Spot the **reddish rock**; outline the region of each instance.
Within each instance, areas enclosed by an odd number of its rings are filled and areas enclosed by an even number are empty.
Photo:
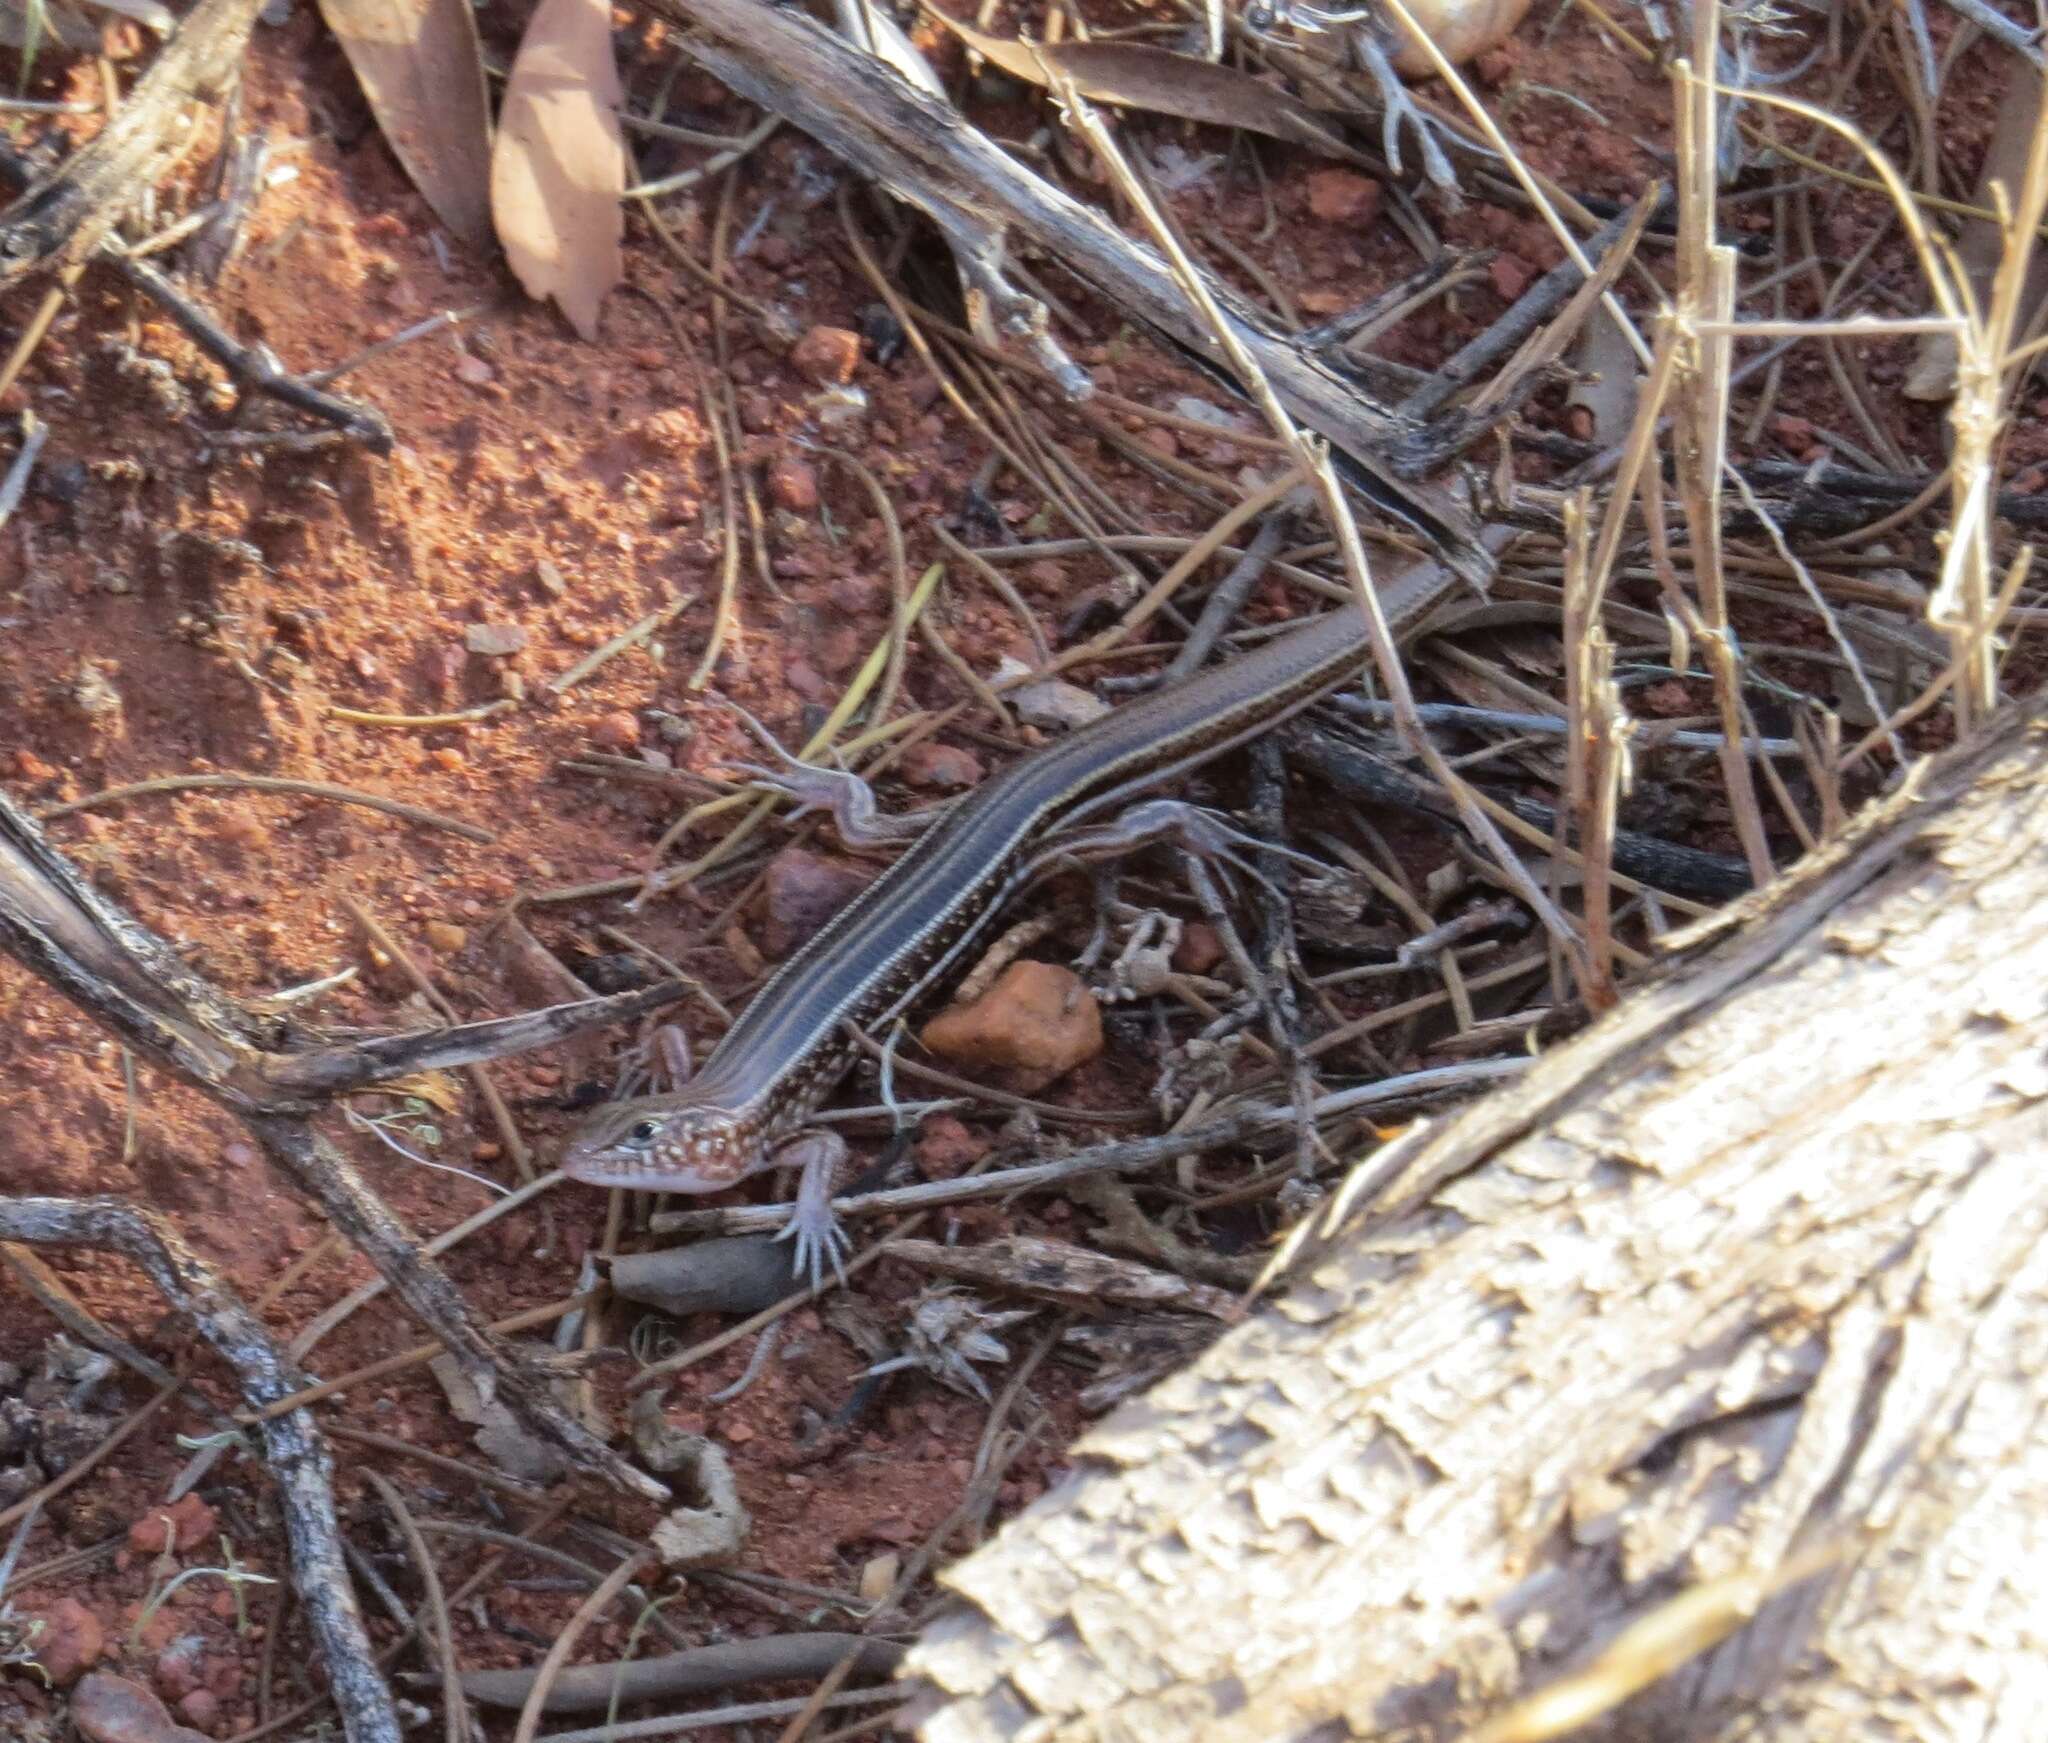
[[[910,747],[897,766],[904,781],[913,786],[944,791],[961,791],[980,783],[985,772],[981,761],[969,751],[958,747],[927,742]]]
[[[1321,221],[1362,227],[1371,223],[1378,214],[1382,198],[1381,183],[1348,169],[1326,168],[1312,173],[1308,179],[1308,205],[1313,216]]]
[[[177,1716],[199,1732],[211,1734],[218,1730],[221,1714],[221,1700],[208,1688],[199,1688],[186,1695],[178,1704]]]
[[[644,447],[653,455],[666,458],[684,458],[694,453],[704,441],[703,426],[695,413],[686,407],[671,407],[652,414],[642,421],[637,432]]]
[[[811,663],[798,655],[785,660],[783,667],[783,679],[787,687],[803,701],[817,702],[824,700],[828,693],[826,682]]]
[[[769,496],[778,507],[793,513],[808,514],[817,508],[820,499],[816,470],[805,461],[786,455],[778,458],[770,465],[766,477]]]
[[[843,384],[850,381],[860,358],[861,344],[859,335],[847,329],[818,324],[806,332],[791,351],[790,361],[797,369],[821,385]]]
[[[795,847],[783,849],[770,861],[766,874],[767,917],[763,940],[770,955],[779,959],[817,932],[872,881],[873,871]]]
[[[153,1508],[131,1523],[128,1534],[128,1547],[137,1553],[150,1555],[161,1554],[166,1546],[167,1534],[173,1547],[180,1552],[188,1551],[211,1539],[217,1530],[217,1513],[196,1494],[188,1494],[171,1506]]]
[[[159,1653],[152,1667],[152,1679],[158,1692],[167,1700],[178,1701],[205,1685],[205,1641],[197,1634],[184,1634]]]
[[[41,1628],[32,1642],[33,1659],[54,1686],[67,1687],[97,1664],[104,1649],[104,1631],[96,1616],[75,1599],[65,1596],[40,1613]]]
[[[1815,444],[1816,430],[1811,420],[1794,414],[1780,413],[1771,418],[1772,433],[1793,453],[1803,457]]]
[[[1524,293],[1535,276],[1535,268],[1515,254],[1503,252],[1495,257],[1488,267],[1490,280],[1497,295],[1507,302],[1513,303]]]
[[[1065,967],[1027,959],[1011,963],[983,996],[969,1004],[952,1006],[935,1016],[922,1031],[923,1045],[944,1059],[973,1068],[1012,1070],[1046,1083],[1101,1053],[1103,1045],[1102,1019],[1096,1001],[1080,978]]]
[[[1191,975],[1206,975],[1220,962],[1224,954],[1222,942],[1216,930],[1205,922],[1195,921],[1187,924],[1171,957],[1171,966],[1178,972]]]
[[[838,676],[846,674],[866,652],[868,638],[858,626],[842,622],[831,626],[816,642],[813,651],[815,663],[826,672]]]
[[[54,779],[59,771],[31,750],[18,747],[12,754],[15,773],[24,780],[43,781]]]
[[[1659,718],[1682,717],[1693,712],[1693,701],[1684,683],[1676,679],[1669,679],[1646,687],[1636,694],[1634,708],[1639,715]]]
[[[83,1678],[72,1695],[70,1717],[84,1743],[208,1743],[203,1733],[178,1724],[154,1694],[135,1682],[97,1671]]]
[[[1481,83],[1492,89],[1499,89],[1506,85],[1516,70],[1516,56],[1505,48],[1494,48],[1477,55],[1472,65]]]
[[[528,631],[518,623],[479,623],[465,626],[464,643],[468,652],[486,657],[507,657],[524,651],[529,644]]]
[[[636,717],[628,711],[620,710],[601,717],[593,726],[591,732],[592,741],[602,748],[622,752],[635,748],[640,742],[640,728]]]
[[[990,1144],[977,1136],[961,1121],[951,1115],[939,1114],[925,1119],[916,1147],[917,1166],[928,1179],[954,1178],[987,1153]]]
[[[828,590],[828,599],[836,610],[858,617],[870,616],[886,608],[889,603],[888,587],[879,577],[868,575],[847,575],[833,580]]]

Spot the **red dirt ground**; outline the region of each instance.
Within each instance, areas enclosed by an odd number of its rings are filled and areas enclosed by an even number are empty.
[[[257,32],[244,121],[285,142],[294,178],[265,192],[217,306],[297,369],[321,368],[437,310],[490,304],[484,318],[373,360],[345,384],[390,417],[398,453],[203,454],[184,411],[206,424],[220,377],[167,318],[89,276],[15,391],[54,430],[29,497],[0,540],[0,782],[37,808],[157,775],[229,770],[335,781],[488,827],[489,844],[324,801],[234,793],[145,798],[51,823],[53,840],[227,989],[255,995],[355,967],[362,977],[316,1007],[321,1023],[390,1027],[414,1020],[407,983],[368,948],[345,903],[380,918],[464,1019],[530,1003],[483,937],[511,898],[636,873],[682,801],[651,788],[566,775],[564,759],[645,745],[714,775],[745,747],[721,694],[786,730],[804,703],[831,699],[889,622],[880,525],[855,478],[828,467],[822,484],[837,543],[810,520],[769,512],[776,598],[745,576],[741,633],[705,694],[685,688],[710,624],[720,550],[704,519],[717,488],[692,372],[650,296],[709,344],[704,296],[632,221],[628,278],[587,345],[485,262],[446,245],[375,131],[334,44],[307,11]],[[11,1193],[129,1195],[164,1211],[250,1297],[321,1238],[317,1222],[198,1094],[143,1072],[129,1157],[120,1050],[38,982],[0,967],[0,1179]],[[684,1375],[670,1417],[728,1447],[756,1523],[747,1568],[846,1590],[868,1557],[920,1544],[964,1492],[987,1410],[925,1381],[899,1381],[855,1434],[812,1461],[795,1437],[845,1402],[865,1358],[808,1312],[758,1384],[728,1407],[702,1402],[746,1366],[743,1343]],[[1489,93],[1532,162],[1580,194],[1626,199],[1665,168],[1645,145],[1670,138],[1665,80],[1568,13],[1538,16],[1482,70]],[[1319,164],[1302,152],[1264,149],[1277,230],[1251,177],[1222,173],[1175,202],[1184,230],[1250,247],[1311,317],[1353,303],[1416,263],[1385,217],[1361,235],[1314,215]],[[736,282],[797,321],[856,327],[870,296],[809,178],[831,167],[819,147],[785,132],[744,166],[733,223],[775,209]],[[913,573],[939,553],[929,523],[951,514],[986,453],[909,358],[857,372],[873,411],[857,444],[902,515]],[[157,1573],[126,1550],[22,1598],[79,1597],[105,1624],[110,1659],[145,1679],[170,1637],[203,1636],[225,1737],[254,1722],[263,1626],[239,1635],[219,1581],[191,1581],[139,1645],[127,1632]],[[480,1314],[496,1316],[568,1295],[604,1221],[603,1195],[571,1185],[451,1255],[447,1267]],[[148,1515],[208,1419],[183,1408],[160,1417],[53,1508],[26,1553],[29,1566],[110,1538]],[[728,884],[629,916],[605,901],[528,909],[532,929],[569,961],[610,952],[597,927],[621,923],[731,997],[748,977],[709,922],[736,891]],[[1443,226],[1448,241],[1503,251],[1496,279],[1396,331],[1382,354],[1424,366],[1482,328],[1557,248],[1537,221],[1477,202]],[[566,1130],[565,1095],[614,1072],[617,1036],[491,1072],[542,1167]],[[733,368],[752,466],[792,453],[814,386],[737,322]],[[1079,354],[1117,394],[1158,406],[1215,393],[1081,296]],[[456,1627],[465,1665],[531,1662],[578,1597],[497,1589]],[[349,1392],[336,1418],[459,1457],[476,1456],[423,1371]],[[480,1209],[485,1190],[335,1131],[390,1204],[424,1234]],[[121,1263],[59,1254],[51,1263],[94,1313],[160,1356],[180,1343],[154,1295]],[[1047,1362],[1032,1389],[1049,1422],[1003,1485],[1001,1515],[1043,1490],[1080,1422],[1074,1374]],[[281,1554],[251,1467],[225,1460],[206,1482],[244,1566],[277,1573]],[[1071,436],[1091,473],[1159,530],[1200,531],[1187,507],[1090,435]],[[539,683],[680,593],[696,601],[658,637],[552,703]],[[352,1466],[370,1456],[432,1515],[483,1517],[436,1472],[344,1447],[340,1495],[355,1518],[376,1512]],[[416,1336],[405,1316],[379,1301],[320,1349],[316,1370],[337,1375]],[[369,1273],[361,1260],[324,1259],[267,1308],[286,1335]],[[947,637],[985,669],[1017,634],[981,591],[950,592]],[[346,723],[327,708],[428,715],[495,699],[515,671],[529,700],[486,723],[426,730]],[[489,1120],[464,1084],[438,1158],[511,1178]],[[1021,577],[1049,635],[1103,572],[1082,560],[1041,563]],[[694,1638],[778,1624],[700,1585],[665,1613]],[[12,1278],[0,1282],[0,1359],[31,1360],[51,1325]],[[1788,363],[1780,404],[1826,424],[1838,406],[1817,354]],[[1884,396],[1894,434],[1917,465],[1940,464],[1941,414]],[[1877,196],[1830,197],[1827,253],[1851,254],[1884,211]],[[1077,1100],[1124,1101],[1146,1063],[1115,1052],[1062,1090]],[[1989,97],[1952,102],[1942,124],[1956,165],[1975,171]],[[1894,228],[1867,269],[1917,307],[1911,261]],[[465,652],[467,626],[516,623],[528,645],[509,660]],[[955,679],[920,652],[907,681],[918,704],[955,700]],[[919,1280],[884,1264],[860,1291],[884,1318]],[[592,1494],[585,1511],[638,1535],[652,1515]],[[1868,374],[1882,392],[1897,383],[1907,348],[1871,346]],[[698,116],[733,123],[742,113],[700,80],[688,93]],[[2009,471],[2048,459],[2038,422],[2015,433]],[[47,1700],[19,1676],[0,1685],[24,1727]],[[1790,422],[1758,450],[1807,458],[1811,435]],[[1193,437],[1189,457],[1232,473],[1245,456]],[[1011,1226],[1004,1211],[961,1214],[970,1234]],[[682,221],[693,247],[709,237],[709,200]],[[593,1654],[623,1646],[623,1623],[586,1637]],[[998,508],[1022,522],[1038,508],[997,488]],[[1008,135],[1031,118],[995,108],[983,118]],[[81,65],[38,90],[93,88]],[[1029,1225],[1086,1234],[1064,1208]],[[679,1327],[679,1346],[719,1329],[710,1317]],[[28,290],[3,311],[17,327],[35,304]],[[693,729],[670,744],[653,709]]]

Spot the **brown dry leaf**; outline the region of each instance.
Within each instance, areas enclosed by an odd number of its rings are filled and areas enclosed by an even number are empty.
[[[1334,124],[1295,97],[1239,70],[1175,52],[1138,44],[1090,42],[1035,44],[989,36],[931,7],[932,16],[958,35],[967,46],[1008,76],[1044,88],[1047,81],[1042,60],[1071,78],[1083,98],[1261,134],[1354,162],[1362,161]]]
[[[347,55],[386,141],[436,216],[459,241],[482,251],[490,246],[489,189],[491,146],[488,93],[470,0],[321,0],[321,14]]]
[[[614,61],[609,0],[543,0],[529,23],[509,76],[492,163],[491,206],[497,233],[515,273],[531,297],[553,297],[582,338],[594,339],[601,299],[623,277],[621,197],[626,185],[627,155],[616,109],[622,95]]]

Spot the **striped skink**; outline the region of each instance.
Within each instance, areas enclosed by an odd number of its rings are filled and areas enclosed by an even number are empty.
[[[1363,616],[1355,606],[1340,606],[1241,655],[1118,708],[991,777],[948,809],[871,886],[790,957],[757,994],[696,1077],[677,1092],[620,1100],[593,1112],[572,1138],[562,1161],[567,1176],[593,1185],[696,1194],[722,1189],[766,1167],[806,1163],[791,1224],[800,1271],[839,1251],[829,1200],[837,1143],[791,1143],[852,1064],[856,1048],[847,1031],[883,1023],[915,1002],[967,948],[1051,832],[1137,788],[1212,758],[1265,731],[1358,674],[1369,646]],[[1381,609],[1397,635],[1418,623],[1455,582],[1446,566],[1425,559],[1379,586]]]

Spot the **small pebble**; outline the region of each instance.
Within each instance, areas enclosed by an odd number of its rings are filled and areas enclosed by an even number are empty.
[[[522,626],[515,624],[487,624],[471,624],[464,629],[464,643],[470,653],[484,656],[503,657],[522,652],[528,645],[528,634]]]
[[[1499,254],[1489,263],[1488,273],[1496,294],[1510,304],[1520,298],[1536,275],[1533,267],[1516,255],[1504,252]]]
[[[1308,205],[1313,216],[1320,221],[1358,227],[1367,226],[1378,216],[1383,191],[1379,182],[1354,171],[1338,168],[1325,168],[1312,173],[1308,179]]]
[[[1220,962],[1224,954],[1221,939],[1213,927],[1202,921],[1192,921],[1186,925],[1171,958],[1172,967],[1181,974],[1206,975]]]
[[[140,1554],[155,1555],[165,1550],[167,1534],[179,1552],[188,1551],[212,1539],[217,1529],[218,1517],[214,1509],[195,1494],[188,1494],[171,1506],[153,1506],[131,1523],[128,1533],[128,1548]]]
[[[159,1699],[149,1689],[122,1677],[96,1672],[83,1678],[72,1695],[69,1718],[85,1743],[208,1743],[203,1733],[176,1723]]]
[[[912,786],[943,791],[960,791],[975,786],[982,780],[985,771],[980,759],[968,750],[955,746],[925,742],[907,750],[898,766],[903,780]]]
[[[465,384],[474,387],[483,387],[495,379],[495,372],[489,364],[479,357],[464,352],[459,358],[455,366],[456,376]]]
[[[975,1135],[961,1120],[949,1114],[935,1114],[926,1119],[920,1130],[916,1147],[916,1158],[920,1170],[927,1179],[955,1178],[988,1152],[989,1142]]]
[[[1110,712],[1110,706],[1091,692],[1063,680],[1053,679],[1023,686],[1011,693],[1010,700],[1020,720],[1031,726],[1069,730],[1087,724]]]
[[[467,942],[467,933],[464,927],[445,921],[436,919],[427,921],[423,928],[424,936],[431,947],[442,954],[453,954],[462,950]]]
[[[828,325],[817,325],[807,331],[792,350],[790,360],[795,367],[820,385],[842,384],[851,380],[861,354],[861,338],[856,332]]]
[[[764,930],[764,943],[769,954],[779,959],[817,932],[872,881],[873,871],[795,847],[782,849],[769,863],[766,872],[767,921]]]
[[[1016,1070],[1046,1083],[1100,1054],[1104,1042],[1099,1005],[1079,977],[1063,966],[1026,959],[1010,963],[985,995],[970,1004],[950,1006],[927,1023],[922,1033],[923,1045],[943,1058],[968,1067]]]
[[[205,1669],[205,1642],[198,1634],[185,1634],[158,1654],[152,1669],[152,1678],[158,1692],[167,1700],[178,1701],[203,1685]]]
[[[604,715],[594,725],[591,732],[592,742],[603,748],[616,751],[625,751],[637,747],[640,741],[640,726],[635,716],[628,711],[620,710]]]
[[[785,455],[774,461],[769,468],[766,479],[769,496],[777,506],[791,513],[808,514],[817,508],[820,499],[816,470],[805,461]]]
[[[42,1627],[31,1645],[35,1663],[55,1687],[67,1687],[97,1664],[104,1649],[104,1631],[97,1617],[74,1598],[66,1596],[59,1599],[40,1613]]]
[[[211,1733],[217,1728],[221,1713],[220,1699],[209,1689],[201,1688],[188,1693],[178,1704],[178,1717],[194,1728],[204,1733]]]

